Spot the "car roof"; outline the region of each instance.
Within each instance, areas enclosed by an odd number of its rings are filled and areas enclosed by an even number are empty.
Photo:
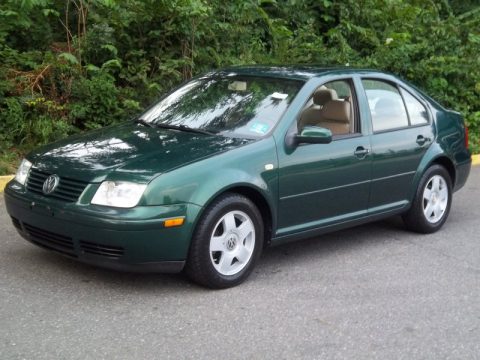
[[[256,76],[273,77],[291,79],[303,80],[305,81],[315,77],[326,75],[350,75],[354,74],[371,75],[393,75],[388,73],[371,69],[366,69],[347,67],[329,67],[313,65],[302,65],[280,66],[271,66],[253,65],[251,66],[234,66],[222,69],[218,71],[219,73],[230,72],[240,75]]]
[[[318,65],[296,65],[280,66],[258,65],[244,65],[240,66],[233,66],[224,68],[213,72],[219,74],[228,74],[232,73],[238,75],[267,77],[280,78],[305,81],[317,77],[328,75],[350,76],[352,75],[377,76],[390,81],[394,79],[404,85],[408,85],[412,89],[440,109],[445,110],[443,106],[416,86],[405,80],[391,73],[373,69],[349,67],[350,66],[335,66],[337,67]]]

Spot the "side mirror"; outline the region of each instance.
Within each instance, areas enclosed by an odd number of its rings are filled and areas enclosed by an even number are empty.
[[[306,143],[317,144],[329,144],[332,140],[332,134],[331,130],[325,128],[314,126],[305,126],[301,132],[300,135],[296,134],[294,138],[296,144]]]

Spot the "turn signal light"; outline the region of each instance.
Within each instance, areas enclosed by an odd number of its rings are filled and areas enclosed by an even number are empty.
[[[181,217],[183,218],[175,218],[169,219],[164,221],[164,226],[168,228],[169,227],[175,227],[183,225],[185,218]]]

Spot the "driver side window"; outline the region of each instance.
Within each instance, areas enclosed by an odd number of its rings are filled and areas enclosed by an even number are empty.
[[[315,90],[302,112],[298,121],[298,130],[300,133],[305,126],[317,126],[329,129],[333,135],[345,135],[353,133],[360,132],[360,130],[356,124],[355,119],[354,103],[355,98],[351,82],[347,80],[338,80],[326,83]]]

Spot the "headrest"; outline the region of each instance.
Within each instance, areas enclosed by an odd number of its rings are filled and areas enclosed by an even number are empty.
[[[315,105],[319,105],[323,106],[324,105],[328,102],[332,100],[337,100],[338,98],[336,91],[331,89],[324,88],[320,88],[315,91],[313,95],[313,101]]]
[[[329,121],[334,121],[348,123],[350,122],[350,112],[351,110],[350,103],[345,101],[339,100],[333,100],[325,104],[322,110],[322,118]]]

